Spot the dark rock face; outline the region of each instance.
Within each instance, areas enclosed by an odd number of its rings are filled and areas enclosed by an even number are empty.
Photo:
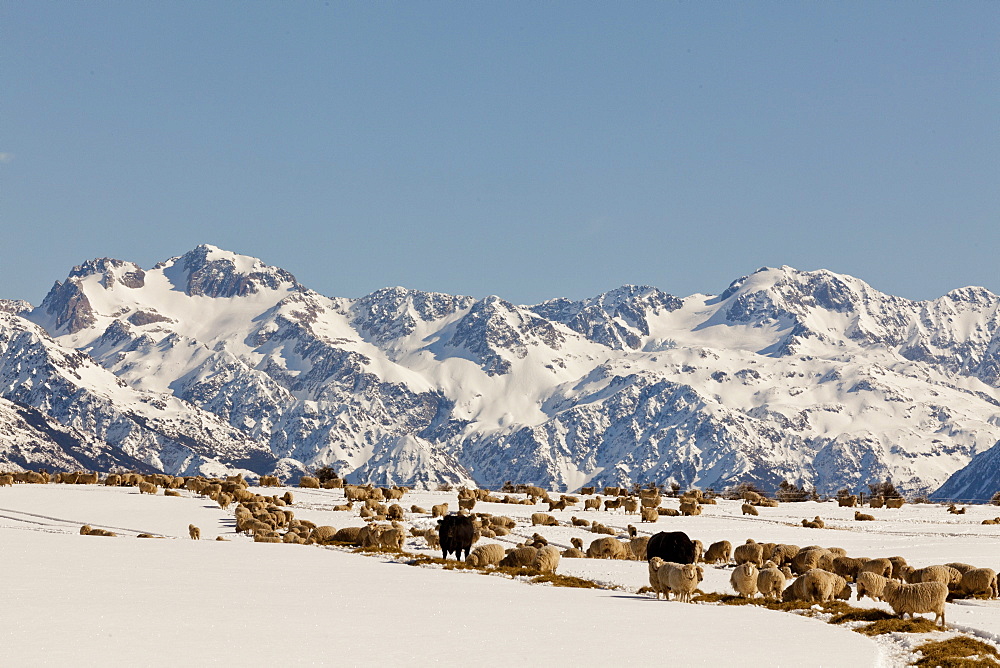
[[[56,282],[41,304],[41,308],[54,318],[56,328],[67,333],[75,333],[91,325],[96,321],[92,307],[88,298],[81,288],[79,280],[72,277],[63,283]]]
[[[238,270],[234,261],[230,259],[209,260],[208,256],[212,249],[207,246],[200,246],[182,257],[179,261],[187,273],[186,293],[190,295],[225,298],[255,294],[263,289],[279,289],[283,283],[297,285],[294,276],[288,272],[277,268],[262,266],[245,273]]]

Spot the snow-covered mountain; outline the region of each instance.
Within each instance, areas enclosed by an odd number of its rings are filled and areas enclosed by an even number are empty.
[[[772,486],[785,479],[829,492],[890,478],[901,490],[928,492],[1000,440],[1000,298],[979,287],[959,289],[933,301],[917,302],[882,294],[858,279],[827,272],[768,267],[736,281],[720,295],[673,296],[651,287],[626,286],[583,301],[557,299],[526,307],[493,296],[481,299],[388,287],[359,299],[327,298],[299,284],[289,272],[206,244],[146,271],[130,262],[100,258],[79,266],[53,288],[38,308],[6,301],[4,331],[30,332],[48,355],[28,363],[18,347],[1,349],[2,395],[41,410],[63,425],[73,425],[75,400],[63,402],[9,377],[39,365],[55,375],[65,364],[86,366],[90,392],[114,396],[87,414],[128,414],[134,405],[162,407],[150,419],[197,425],[219,445],[189,442],[190,455],[264,472],[292,473],[328,463],[355,480],[410,483],[471,482],[494,486],[511,479],[571,490],[584,484],[667,482],[718,488],[744,480]],[[124,448],[154,467],[176,470],[184,458],[159,455],[159,440]]]

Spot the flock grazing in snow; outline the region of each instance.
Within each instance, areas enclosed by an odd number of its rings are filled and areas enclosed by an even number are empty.
[[[728,583],[740,597],[819,603],[852,597],[885,601],[898,616],[933,613],[936,624],[945,628],[945,602],[951,597],[998,598],[997,571],[957,561],[914,569],[901,556],[873,557],[849,556],[844,548],[759,542],[750,537],[735,546],[725,539],[706,546],[681,531],[662,531],[642,537],[635,526],[629,524],[626,536],[596,520],[572,516],[569,525],[598,535],[586,545],[580,536],[573,536],[570,548],[559,549],[538,532],[518,544],[508,537],[515,528],[528,525],[507,516],[474,511],[480,502],[547,506],[548,512],[530,512],[530,530],[562,525],[550,512],[580,506],[589,517],[620,511],[650,524],[670,515],[698,516],[715,499],[694,490],[679,497],[679,510],[664,507],[659,489],[583,488],[575,495],[562,494],[555,498],[538,486],[509,484],[497,493],[480,489],[458,488],[455,512],[448,503],[434,504],[429,512],[414,504],[406,512],[402,504],[408,488],[348,485],[338,478],[302,477],[300,489],[342,489],[345,503],[332,509],[357,513],[361,526],[335,528],[296,517],[293,491],[268,496],[264,489],[282,486],[275,476],[262,476],[256,492],[242,476],[212,478],[130,473],[100,475],[94,472],[18,472],[0,473],[0,487],[16,484],[79,484],[133,487],[139,494],[180,496],[182,490],[213,500],[223,510],[232,509],[236,532],[252,537],[255,542],[313,545],[344,545],[400,552],[406,540],[422,538],[428,547],[480,569],[527,568],[543,573],[557,573],[561,559],[616,559],[647,561],[650,592],[657,597],[692,603],[704,579],[705,567],[733,568]],[[759,508],[777,506],[777,502],[752,491],[742,493],[742,516],[759,516]],[[901,508],[903,499],[873,497],[868,504],[874,508]],[[115,537],[115,532],[83,525],[80,535]],[[837,500],[842,507],[858,507],[859,498],[848,495]],[[820,528],[825,524],[819,516],[802,520],[802,526]],[[190,523],[187,533],[192,540],[201,540],[201,529]],[[857,510],[853,519],[868,523],[876,518]],[[949,512],[962,515],[965,510],[950,506]],[[413,521],[430,517],[435,523]]]

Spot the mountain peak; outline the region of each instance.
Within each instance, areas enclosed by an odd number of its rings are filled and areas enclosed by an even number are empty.
[[[266,265],[260,259],[224,250],[209,244],[202,244],[182,256],[174,258],[158,265],[176,286],[191,296],[224,297],[245,296],[255,294],[263,290],[279,290],[285,283],[288,288],[300,289],[299,285],[292,274],[280,268]]]

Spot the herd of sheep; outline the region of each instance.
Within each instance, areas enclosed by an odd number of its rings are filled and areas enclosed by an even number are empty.
[[[454,513],[445,502],[428,510],[412,504],[407,512],[401,503],[408,488],[345,485],[343,480],[303,477],[298,486],[305,489],[341,489],[345,503],[334,505],[332,510],[356,513],[362,526],[336,528],[295,517],[293,492],[266,496],[264,488],[282,486],[278,478],[263,475],[255,492],[241,475],[222,478],[184,477],[161,474],[108,474],[102,481],[97,473],[12,472],[0,474],[0,487],[20,483],[98,484],[133,487],[141,494],[179,496],[182,490],[213,500],[223,511],[232,508],[235,532],[252,537],[255,542],[295,544],[344,545],[400,551],[408,539],[421,538],[431,549],[442,549],[439,531],[457,517],[470,526],[466,563],[476,568],[525,567],[544,573],[555,573],[562,558],[627,559],[647,562],[650,588],[656,596],[691,602],[704,578],[704,567],[733,568],[728,582],[739,597],[818,602],[851,598],[853,584],[857,600],[867,597],[887,603],[898,616],[933,613],[939,626],[945,625],[945,600],[957,596],[998,597],[997,573],[993,569],[957,562],[913,569],[901,556],[871,557],[849,556],[843,548],[758,542],[750,538],[735,547],[728,541],[717,541],[705,548],[699,540],[688,541],[692,549],[671,561],[646,552],[651,540],[630,524],[626,535],[597,521],[573,516],[568,525],[600,535],[586,545],[578,535],[571,538],[571,546],[559,549],[538,532],[518,543],[511,538],[522,523],[507,516],[474,511],[478,503],[529,505],[547,504],[548,512],[531,512],[530,529],[564,525],[550,513],[582,504],[583,512],[618,512],[637,515],[642,522],[655,523],[661,516],[701,514],[703,506],[717,501],[694,491],[679,498],[679,509],[662,507],[663,495],[656,489],[640,490],[582,488],[578,495],[561,495],[556,500],[538,486],[507,486],[500,492],[459,488]],[[777,506],[776,502],[750,491],[743,495],[742,514],[757,517],[760,507]],[[903,500],[874,498],[871,507],[899,508]],[[112,532],[83,525],[81,535],[115,536]],[[802,526],[822,528],[822,518],[803,519]],[[857,497],[840,498],[840,506],[856,506]],[[191,523],[188,536],[198,541],[201,530]],[[875,518],[856,510],[855,521],[871,521]],[[439,518],[436,525],[423,519]]]

